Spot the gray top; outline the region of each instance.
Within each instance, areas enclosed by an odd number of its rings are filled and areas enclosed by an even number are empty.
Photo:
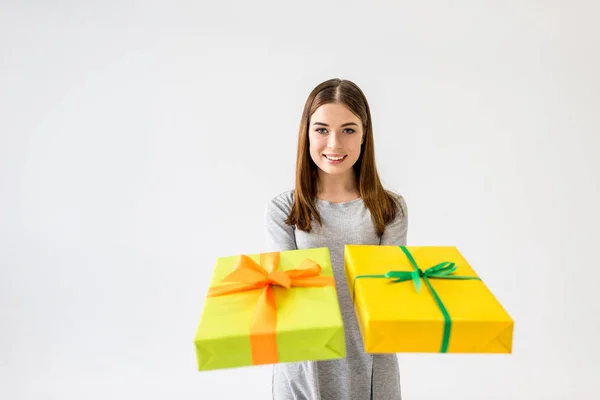
[[[402,196],[395,194],[403,207],[405,218],[400,212],[397,218],[388,225],[382,237],[378,237],[369,212],[361,198],[341,203],[334,203],[319,199],[316,200],[316,206],[320,213],[323,225],[313,220],[311,233],[307,233],[285,224],[293,203],[293,189],[280,194],[272,199],[267,206],[265,226],[268,251],[280,251],[324,247],[329,248],[339,301],[345,329],[346,351],[346,358],[338,360],[311,361],[296,363],[282,363],[273,365],[273,399],[278,400],[389,400],[401,399],[398,362],[396,354],[366,354],[364,348],[344,273],[344,245],[349,244],[390,245],[406,245],[407,229],[407,213],[406,204]]]

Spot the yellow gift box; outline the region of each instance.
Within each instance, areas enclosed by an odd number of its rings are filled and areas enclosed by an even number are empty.
[[[346,245],[344,255],[346,276],[366,351],[372,353],[426,352],[459,353],[512,353],[513,320],[457,249],[451,246],[392,246]]]

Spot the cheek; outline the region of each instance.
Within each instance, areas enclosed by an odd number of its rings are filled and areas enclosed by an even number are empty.
[[[360,155],[362,148],[361,142],[359,137],[359,139],[355,141],[353,141],[352,146],[352,152],[356,154],[357,156]]]
[[[314,140],[313,138],[309,138],[309,153],[312,159],[316,162],[318,161],[319,153],[318,141]]]
[[[320,141],[318,137],[312,137],[312,135],[309,139],[309,147],[312,153],[313,152],[319,152],[323,147],[323,142],[321,139]]]

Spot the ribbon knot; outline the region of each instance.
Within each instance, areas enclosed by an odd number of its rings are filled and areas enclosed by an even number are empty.
[[[267,279],[267,284],[280,286],[285,288],[288,289],[291,287],[291,278],[283,272],[278,270],[275,270],[270,272]]]
[[[277,363],[278,359],[277,341],[276,337],[277,307],[273,290],[273,286],[280,286],[287,289],[294,287],[312,287],[335,286],[335,282],[333,276],[320,276],[322,267],[310,259],[304,259],[297,268],[283,271],[279,270],[280,252],[260,253],[260,264],[247,255],[239,256],[233,269],[218,285],[209,288],[208,297],[213,297],[261,289],[260,295],[256,304],[250,330],[250,342],[253,365]]]

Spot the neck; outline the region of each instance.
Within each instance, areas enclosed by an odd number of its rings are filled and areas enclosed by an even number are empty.
[[[360,197],[360,191],[359,191],[354,171],[351,167],[345,174],[339,175],[330,175],[319,171],[319,176],[317,190],[317,197],[326,200],[334,200],[342,201],[355,198]]]

